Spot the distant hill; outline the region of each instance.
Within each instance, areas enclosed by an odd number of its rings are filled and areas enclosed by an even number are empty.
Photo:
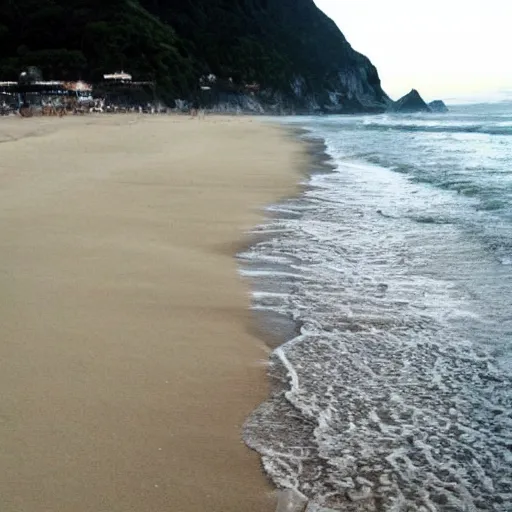
[[[390,101],[381,87],[377,70],[366,57],[354,51],[334,23],[315,6],[313,0],[19,0],[11,1],[3,0],[0,4],[0,80],[15,80],[22,68],[33,65],[42,69],[45,79],[73,79],[100,80],[104,73],[125,70],[140,80],[155,80],[162,97],[190,99],[198,94],[199,77],[213,73],[217,78],[214,88],[218,101],[228,101],[247,92],[246,84],[256,85],[256,102],[268,108],[302,111],[346,112],[371,112],[384,110]]]

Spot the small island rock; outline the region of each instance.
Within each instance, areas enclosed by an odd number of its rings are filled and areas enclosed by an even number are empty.
[[[417,90],[413,89],[411,92],[401,98],[390,106],[389,111],[397,113],[405,113],[428,112],[433,112],[430,108],[422,98]]]
[[[439,113],[445,113],[449,112],[449,110],[445,103],[441,100],[437,100],[430,102],[428,105],[430,108],[432,112]]]

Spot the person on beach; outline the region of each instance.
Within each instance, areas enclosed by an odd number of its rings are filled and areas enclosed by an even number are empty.
[[[23,100],[20,105],[19,110],[19,115],[22,117],[32,117],[32,111],[29,103],[25,100]]]
[[[197,117],[198,115],[200,106],[199,101],[197,98],[195,98],[192,103],[191,114],[192,117]]]

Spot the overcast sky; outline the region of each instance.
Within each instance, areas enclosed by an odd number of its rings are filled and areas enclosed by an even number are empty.
[[[415,88],[428,100],[491,92],[507,89],[512,90],[512,0],[315,0],[316,4],[336,22],[354,49],[368,56],[377,67],[385,90],[395,99]]]

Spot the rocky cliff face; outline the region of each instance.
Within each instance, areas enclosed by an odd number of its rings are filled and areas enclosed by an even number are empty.
[[[242,81],[256,82],[262,86],[258,99],[265,109],[301,112],[376,112],[385,110],[389,100],[382,89],[377,70],[366,57],[354,51],[333,21],[317,8],[312,0],[225,0],[222,8],[212,6],[212,0],[196,0],[193,10],[186,11],[190,19],[197,19],[198,8],[207,14],[191,33],[187,25],[174,23],[177,34],[189,38],[198,46],[202,43],[193,35],[208,30],[202,23],[218,28],[216,34],[209,40],[214,52],[205,52],[203,65],[212,72],[222,76],[243,74]],[[171,19],[175,19],[183,9],[179,1],[171,12]],[[228,24],[228,12],[237,14]],[[176,0],[158,0],[163,5]],[[223,60],[218,57],[228,54]],[[227,42],[229,47],[222,50]],[[229,34],[229,41],[224,38]]]
[[[270,112],[383,112],[390,101],[382,89],[377,70],[366,57],[354,51],[336,25],[315,6],[313,0],[38,0],[18,0],[14,2],[0,2],[0,80],[14,79],[22,68],[32,65],[41,68],[46,79],[79,78],[96,81],[105,73],[123,69],[139,80],[156,80],[161,95],[166,99],[191,99],[202,94],[199,84],[199,77],[213,75],[218,79],[212,85],[208,99],[218,106],[241,103],[243,107]]]

